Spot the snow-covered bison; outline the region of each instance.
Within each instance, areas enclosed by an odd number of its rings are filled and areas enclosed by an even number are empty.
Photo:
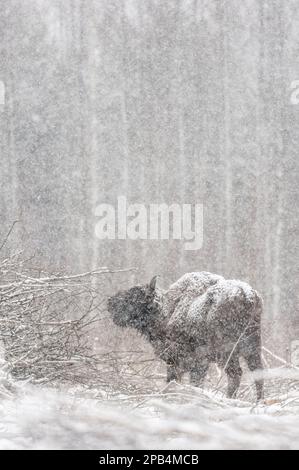
[[[239,387],[242,371],[239,361],[240,355],[244,358],[250,370],[254,371],[262,368],[261,355],[261,326],[262,300],[259,294],[244,282],[233,280],[226,280],[222,277],[208,272],[195,272],[185,274],[166,291],[156,288],[156,277],[147,285],[133,287],[128,290],[119,292],[108,300],[108,309],[112,316],[114,323],[122,327],[131,327],[137,329],[152,345],[156,354],[167,363],[167,381],[180,380],[183,372],[190,372],[191,383],[198,386],[202,384],[211,362],[215,362],[226,371],[228,379],[227,397],[234,397]],[[255,381],[258,401],[263,398],[263,381],[257,377]]]

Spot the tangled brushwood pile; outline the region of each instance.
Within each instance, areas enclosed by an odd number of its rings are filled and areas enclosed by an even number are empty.
[[[29,379],[36,383],[70,382],[75,383],[91,383],[94,377],[98,380],[97,364],[92,349],[91,329],[98,320],[102,301],[90,282],[92,277],[108,272],[106,267],[93,272],[72,276],[48,274],[34,270],[17,254],[0,261],[0,338],[6,369],[17,379]]]

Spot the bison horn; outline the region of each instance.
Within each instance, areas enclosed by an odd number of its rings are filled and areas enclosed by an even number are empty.
[[[157,277],[159,276],[154,276],[150,282],[149,285],[150,290],[154,291],[156,287]]]

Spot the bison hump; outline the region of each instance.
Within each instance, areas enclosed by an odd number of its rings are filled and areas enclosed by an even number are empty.
[[[223,280],[223,277],[218,275],[207,272],[191,272],[184,275],[177,281],[173,284],[170,287],[165,293],[163,297],[163,312],[165,317],[170,321],[176,321],[177,317],[183,317],[187,313],[190,306],[194,299],[205,293],[208,288],[214,285],[221,280]]]

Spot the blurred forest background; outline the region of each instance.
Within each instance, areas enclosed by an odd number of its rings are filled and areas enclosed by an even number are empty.
[[[264,339],[275,343],[272,349],[284,354],[292,339],[299,338],[299,279],[298,275],[299,199],[299,106],[291,104],[291,83],[299,77],[299,4],[297,0],[89,0],[0,0],[0,77],[5,95],[0,108],[0,206],[2,239],[14,220],[19,220],[11,239],[14,248],[23,249],[28,256],[35,254],[35,264],[45,269],[79,272],[102,266],[113,268],[137,267],[138,271],[116,277],[110,290],[149,280],[154,273],[161,276],[160,284],[165,287],[185,272],[206,270],[247,281],[262,293],[265,302]],[[94,233],[96,223],[95,208],[100,203],[115,204],[119,195],[127,196],[128,203],[202,203],[204,207],[204,245],[200,251],[185,251],[183,241],[98,240]]]

